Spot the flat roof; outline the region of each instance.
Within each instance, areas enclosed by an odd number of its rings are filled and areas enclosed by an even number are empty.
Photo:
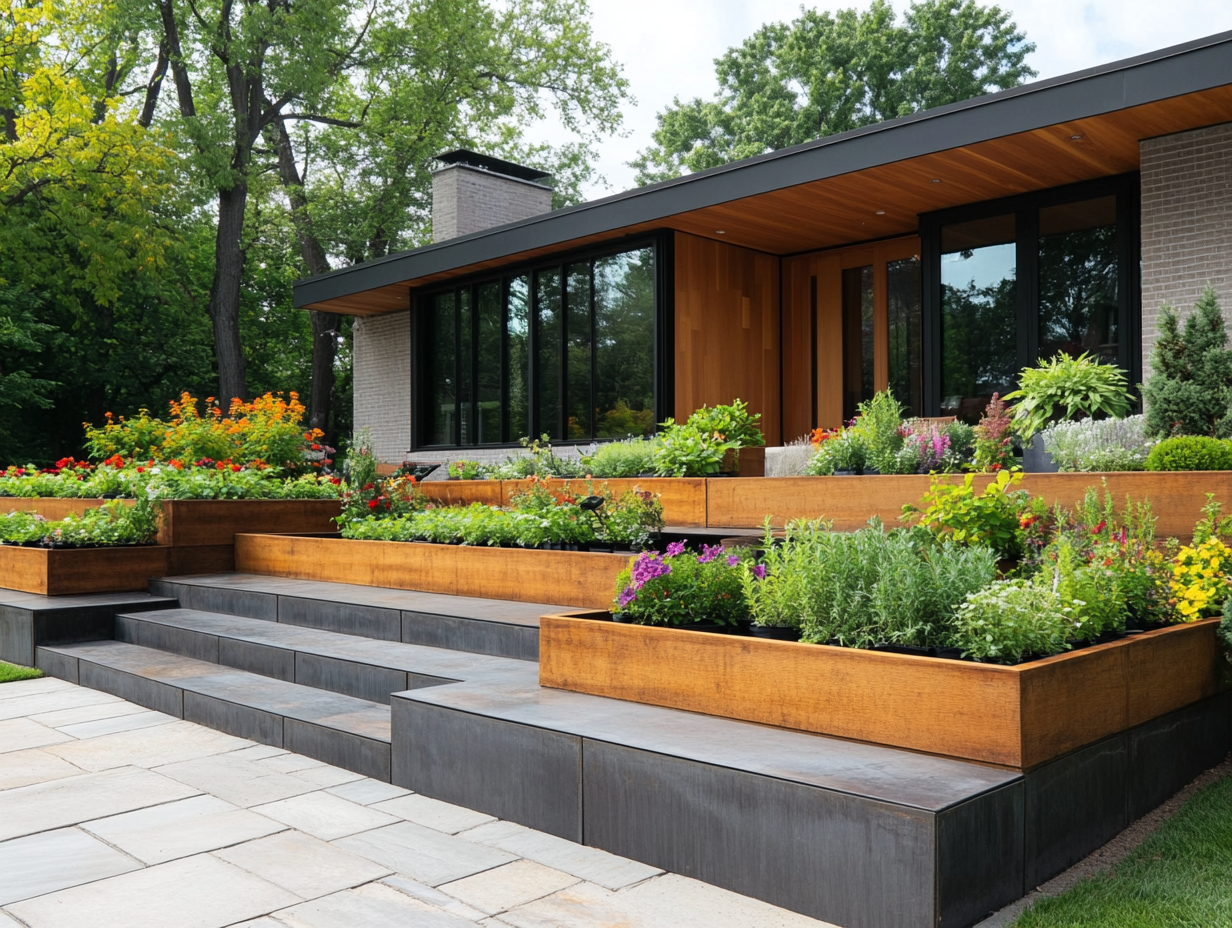
[[[1232,120],[1232,32],[1225,32],[1161,50],[929,110],[625,192],[298,281],[293,287],[296,307],[370,315],[409,308],[409,289],[525,260],[584,244],[600,243],[667,227],[775,254],[793,254],[916,231],[918,213],[1137,169],[1140,140]]]

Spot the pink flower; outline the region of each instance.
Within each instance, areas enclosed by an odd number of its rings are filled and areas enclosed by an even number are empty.
[[[666,575],[671,573],[671,567],[654,555],[644,553],[634,561],[631,571],[633,589],[639,589],[647,582],[657,577]]]
[[[666,556],[671,557],[680,555],[684,553],[686,549],[686,544],[683,541],[679,542],[674,542],[669,544],[666,549]]]
[[[752,574],[760,580],[765,578],[766,574],[766,570],[765,565],[760,563],[752,566]]]
[[[727,564],[732,567],[736,566],[739,562],[738,556],[734,555],[729,555],[726,560]]]
[[[703,550],[698,559],[698,563],[709,563],[726,550],[722,544],[713,546],[703,544]]]

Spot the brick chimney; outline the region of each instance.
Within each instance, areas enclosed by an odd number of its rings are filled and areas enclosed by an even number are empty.
[[[552,175],[538,170],[463,149],[437,155],[435,160],[443,165],[433,173],[433,241],[439,242],[551,211],[552,189],[547,183]]]

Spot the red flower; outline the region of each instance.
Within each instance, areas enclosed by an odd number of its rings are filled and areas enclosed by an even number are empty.
[[[368,506],[371,509],[375,509],[378,504],[378,499],[374,499],[369,501]]]
[[[236,464],[232,464],[231,467],[232,472],[238,472],[242,469],[240,465]]]
[[[136,469],[137,473],[143,473],[145,469],[144,467],[140,466],[139,465]]]
[[[318,444],[312,444],[311,446],[311,450],[316,451],[320,451],[322,447]]]
[[[341,484],[341,479],[337,477],[333,477],[329,479],[331,483],[336,486]]]
[[[221,471],[225,469],[225,464],[219,461],[216,465],[217,470]]]

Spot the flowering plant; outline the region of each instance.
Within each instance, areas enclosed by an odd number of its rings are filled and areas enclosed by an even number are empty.
[[[612,611],[637,624],[676,626],[685,626],[702,622],[712,622],[725,626],[734,626],[748,615],[742,578],[745,569],[740,556],[726,551],[722,545],[704,546],[701,553],[688,551],[682,541],[667,546],[663,554],[645,552],[632,559],[628,568],[618,577],[616,598]]]
[[[1180,622],[1193,622],[1216,613],[1228,598],[1228,586],[1232,578],[1232,550],[1216,537],[1202,542],[1180,548],[1173,561],[1171,587],[1174,607]]]
[[[994,393],[981,419],[974,429],[975,443],[974,465],[977,469],[995,471],[1010,468],[1014,463],[1012,444],[1012,427],[1013,421],[1011,412],[998,394]]]

